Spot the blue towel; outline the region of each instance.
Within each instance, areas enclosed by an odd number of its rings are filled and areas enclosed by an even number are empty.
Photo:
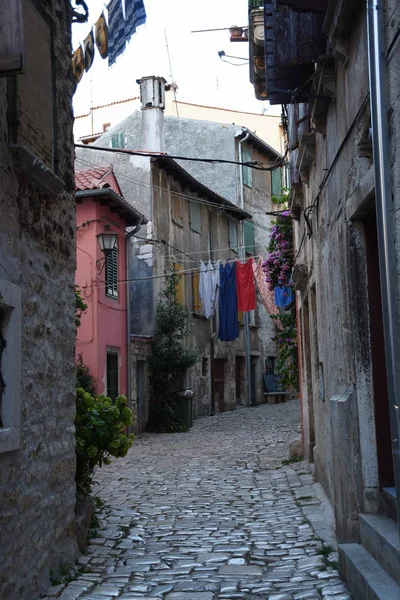
[[[125,22],[122,7],[122,0],[111,0],[107,6],[108,14],[108,54],[109,66],[112,66],[115,62],[117,57],[124,52],[126,40],[125,27]]]
[[[276,286],[274,290],[274,299],[276,307],[286,307],[290,305],[294,300],[294,296],[292,287],[288,286]]]
[[[220,285],[219,308],[219,331],[218,336],[221,341],[231,341],[237,339],[239,336],[238,311],[237,304],[236,277],[236,263],[231,264],[227,263],[224,267],[220,265]]]
[[[125,0],[125,35],[126,41],[129,41],[130,37],[136,32],[136,28],[140,25],[144,24],[146,20],[146,13],[144,5],[143,0]]]

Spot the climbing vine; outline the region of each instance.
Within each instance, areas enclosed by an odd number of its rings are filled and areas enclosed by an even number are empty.
[[[278,286],[284,287],[283,295],[290,296],[293,292],[290,282],[291,273],[294,266],[293,237],[293,220],[287,207],[289,190],[283,190],[281,197],[273,197],[273,202],[282,209],[279,216],[272,222],[272,228],[267,248],[269,255],[262,265],[269,288],[272,292]],[[286,389],[293,387],[298,388],[298,357],[296,311],[292,302],[277,315],[269,315],[276,325],[277,333],[274,339],[278,346],[277,374],[279,375],[281,385]]]

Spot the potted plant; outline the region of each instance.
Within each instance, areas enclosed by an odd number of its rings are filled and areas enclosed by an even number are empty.
[[[230,27],[230,37],[235,39],[240,38],[242,37],[243,33],[243,28],[235,25]]]

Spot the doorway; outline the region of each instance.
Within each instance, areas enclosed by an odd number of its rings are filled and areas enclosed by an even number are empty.
[[[225,411],[225,377],[226,359],[214,359],[213,363],[214,369],[213,368],[214,380],[214,391],[215,405],[216,411],[221,412]]]
[[[367,262],[369,319],[370,325],[370,339],[373,381],[374,408],[379,479],[380,488],[394,489],[394,478],[391,441],[389,410],[385,357],[383,322],[378,245],[376,213],[373,209],[363,221],[365,235]]]
[[[236,404],[237,406],[245,404],[245,358],[240,356],[236,356],[235,369],[236,393]]]
[[[146,387],[145,383],[146,369],[146,360],[138,360],[137,363],[137,409],[138,427],[138,431],[142,431],[144,428],[146,419],[145,412],[145,399]]]

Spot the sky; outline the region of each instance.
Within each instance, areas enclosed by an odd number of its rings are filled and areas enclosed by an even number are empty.
[[[258,113],[280,114],[280,107],[270,107],[268,103],[256,100],[253,87],[249,81],[249,66],[232,66],[221,61],[217,53],[222,50],[228,55],[248,58],[248,42],[230,43],[229,31],[201,33],[191,33],[192,30],[219,28],[235,25],[244,26],[248,24],[248,0],[144,0],[147,16],[146,24],[140,26],[113,67],[109,69],[107,59],[103,60],[96,50],[93,66],[82,78],[74,97],[74,111],[76,116],[88,112],[92,101],[95,106],[137,96],[140,90],[135,80],[148,75],[163,76],[168,82],[172,80],[167,51],[165,36],[166,31],[174,81],[178,84],[177,101],[215,106]],[[106,5],[100,0],[86,0],[89,8],[89,22],[84,24],[72,24],[73,49],[81,43]]]

